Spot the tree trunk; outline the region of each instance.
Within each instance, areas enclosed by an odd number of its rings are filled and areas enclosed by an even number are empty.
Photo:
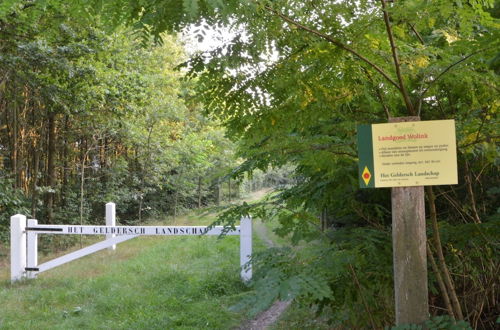
[[[40,154],[35,145],[33,148],[33,166],[32,173],[33,179],[32,177],[31,206],[31,216],[35,219],[36,219],[37,197],[38,199],[37,188],[37,183],[39,168],[40,158]]]
[[[64,123],[64,140],[62,148],[63,152],[62,153],[63,163],[62,174],[61,201],[62,206],[66,205],[66,197],[68,189],[68,182],[69,168],[68,170],[69,165],[68,161],[69,153],[69,149],[67,137],[69,132],[69,120],[68,116],[65,116]]]
[[[102,151],[102,155],[100,160],[101,164],[100,163],[101,169],[100,167],[101,177],[101,182],[103,186],[103,190],[106,191],[107,188],[108,174],[107,170],[108,166],[108,158],[107,154],[108,146],[108,139],[106,136],[103,140]]]
[[[221,187],[220,178],[217,178],[216,195],[216,205],[219,206],[221,201]]]
[[[176,219],[177,215],[178,199],[178,189],[176,189],[174,197],[174,219]]]
[[[241,190],[240,183],[238,182],[236,182],[235,195],[236,199],[239,199],[240,197],[240,188]]]
[[[26,121],[26,114],[28,110],[29,106],[29,88],[25,85],[23,89],[23,103],[22,110],[18,114],[18,131],[19,139],[18,143],[19,145],[18,162],[17,160],[18,166],[17,173],[18,181],[17,185],[22,188],[24,192],[28,193],[30,187],[29,186],[27,171],[29,168],[29,154],[24,146],[29,144],[27,142],[26,144],[28,124]]]
[[[83,225],[84,213],[84,193],[85,173],[86,152],[85,151],[82,155],[80,166],[81,167],[80,176],[80,225]]]
[[[455,320],[455,316],[446,287],[440,272],[433,256],[433,254],[429,244],[427,244],[427,252],[428,260],[430,260],[431,266],[436,276],[436,278],[439,287],[447,310],[449,315]]]
[[[29,172],[30,172],[31,182],[31,217],[36,219],[37,208],[38,198],[38,189],[40,166],[41,158],[44,133],[44,124],[38,131],[36,128],[37,122],[37,118],[35,115],[35,111],[32,111],[31,115],[30,124],[32,128],[31,139],[31,155],[32,167]],[[32,108],[36,108],[36,104],[34,104]],[[40,184],[43,185],[43,182]],[[38,107],[42,109],[44,108]]]
[[[474,222],[477,223],[481,223],[480,217],[476,207],[476,201],[472,185],[472,174],[468,164],[468,161],[466,159],[465,164],[465,180],[467,189],[471,202],[471,208],[473,216]]]
[[[85,164],[87,152],[83,153],[82,154],[81,164],[80,183],[80,225],[83,225],[84,213],[84,191],[85,171]],[[82,247],[82,235],[80,235],[80,247]]]
[[[18,155],[19,151],[18,136],[18,116],[17,103],[14,103],[13,109],[12,116],[13,114],[12,123],[12,154],[11,158],[12,166],[12,170],[14,181],[14,187],[18,189]]]
[[[202,178],[200,175],[198,178],[198,208],[201,208],[202,204],[201,205],[202,199]]]
[[[55,164],[56,150],[56,114],[50,110],[48,113],[48,143],[47,152],[48,150],[47,159],[47,186],[52,190],[47,193],[46,205],[47,209],[47,219],[48,223],[52,223],[54,216],[54,199],[55,195],[54,191],[56,187],[56,168]]]
[[[321,213],[320,221],[321,223],[321,230],[325,232],[328,227],[328,212],[326,207],[324,207]]]
[[[458,300],[452,279],[450,273],[446,264],[442,248],[439,231],[437,220],[437,214],[435,204],[435,197],[432,186],[426,187],[427,191],[429,204],[430,218],[432,224],[433,230],[434,246],[436,250],[438,259],[438,264],[443,276],[444,282],[448,290],[449,294],[456,318],[459,320],[463,320],[463,315],[460,304]]]
[[[143,200],[143,195],[142,190],[139,195],[139,202],[138,219],[139,223],[141,223],[142,219]]]

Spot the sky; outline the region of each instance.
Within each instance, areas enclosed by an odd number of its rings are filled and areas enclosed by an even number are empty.
[[[236,33],[225,27],[217,27],[211,26],[203,22],[200,26],[192,25],[184,29],[184,30],[181,34],[181,39],[185,44],[185,48],[188,54],[191,55],[200,52],[207,52],[216,49],[216,48],[228,43],[236,36]]]

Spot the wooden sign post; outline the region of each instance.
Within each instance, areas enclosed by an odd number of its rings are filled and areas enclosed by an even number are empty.
[[[396,325],[407,324],[421,324],[429,318],[428,305],[428,292],[425,213],[424,186],[431,185],[456,184],[458,180],[457,175],[455,126],[453,120],[431,121],[420,121],[420,117],[399,117],[390,119],[388,124],[358,125],[359,178],[360,188],[392,187],[392,227],[395,306]]]
[[[425,209],[424,186],[414,187],[395,187],[391,189],[392,221],[393,256],[395,311],[396,325],[412,323],[420,324],[429,319],[428,296],[428,284],[427,267]],[[418,121],[420,117],[399,117],[390,119],[390,122]]]

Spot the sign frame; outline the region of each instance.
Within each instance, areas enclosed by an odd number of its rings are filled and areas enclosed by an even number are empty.
[[[358,125],[358,179],[360,188],[408,187],[415,186],[458,184],[455,120],[432,120],[430,121],[412,121],[365,125]]]

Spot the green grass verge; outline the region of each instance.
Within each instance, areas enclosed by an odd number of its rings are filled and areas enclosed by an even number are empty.
[[[245,314],[232,312],[230,306],[235,305],[247,290],[239,277],[239,237],[232,236],[221,239],[214,237],[185,237],[140,237],[118,245],[117,251],[103,251],[67,264],[40,275],[38,279],[25,281],[12,285],[4,277],[0,284],[0,329],[174,329],[230,329],[240,324],[245,319]],[[200,216],[192,215],[179,222],[187,224],[207,224],[213,220],[213,216],[206,216],[200,222]],[[262,243],[255,240],[254,249],[262,248]]]

